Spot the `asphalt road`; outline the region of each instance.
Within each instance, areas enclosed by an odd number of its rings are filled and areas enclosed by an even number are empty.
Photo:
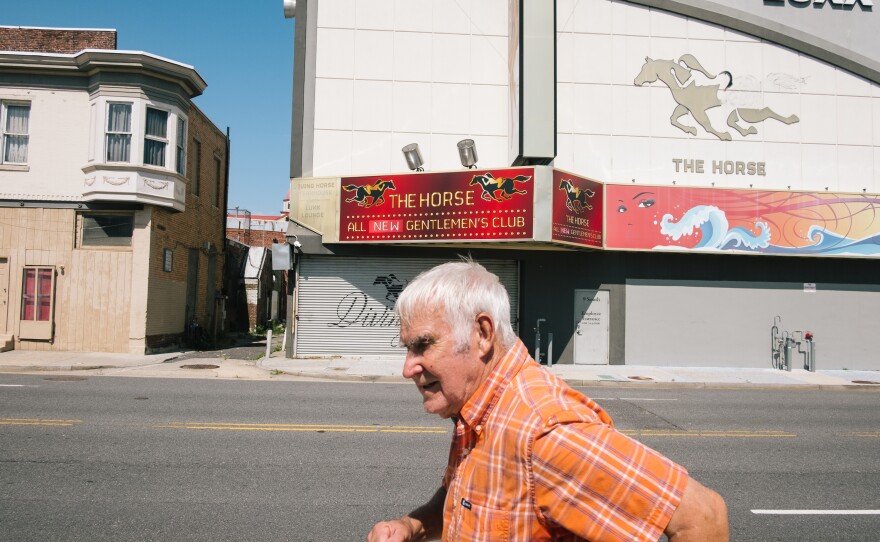
[[[0,391],[0,539],[14,541],[75,540],[244,540],[361,541],[375,520],[402,514],[428,497],[439,482],[450,436],[451,423],[423,414],[417,393],[410,385],[140,378],[1,374]],[[621,429],[686,466],[693,476],[721,492],[730,507],[733,540],[879,540],[880,515],[863,513],[880,509],[880,392],[635,389],[604,387],[583,390],[606,407]],[[800,511],[795,514],[755,513],[768,510]]]

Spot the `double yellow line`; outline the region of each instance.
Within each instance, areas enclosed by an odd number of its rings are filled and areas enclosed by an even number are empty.
[[[204,430],[244,431],[308,432],[327,433],[333,432],[350,433],[398,433],[421,434],[449,434],[449,429],[436,426],[353,425],[319,424],[264,424],[221,422],[169,422],[151,426],[157,428]],[[791,438],[799,436],[790,432],[778,430],[720,430],[716,431],[700,430],[633,429],[620,431],[628,436],[636,438],[664,437],[687,438]],[[6,418],[0,418],[0,426],[24,426],[67,427],[82,423],[82,420],[70,419]],[[847,432],[843,436],[870,438],[880,438],[880,432],[874,431]]]
[[[644,437],[713,437],[736,438],[784,438],[797,437],[797,434],[775,430],[758,431],[750,430],[698,431],[674,430],[659,430],[646,429],[642,430],[625,430],[620,432],[635,438]]]
[[[162,425],[154,425],[154,427],[163,428],[201,430],[250,431],[287,431],[310,432],[346,432],[369,433],[414,433],[447,434],[449,430],[441,427],[421,426],[340,425],[318,424],[260,424],[213,422],[170,422]]]
[[[44,419],[22,418],[0,418],[0,425],[18,425],[41,426],[47,426],[58,427],[71,426],[78,423],[81,423],[81,420],[66,420]]]

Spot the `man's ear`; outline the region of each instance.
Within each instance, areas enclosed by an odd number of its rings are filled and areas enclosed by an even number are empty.
[[[481,312],[476,317],[478,337],[478,352],[482,358],[493,351],[495,340],[495,331],[494,322],[491,316],[485,312]]]

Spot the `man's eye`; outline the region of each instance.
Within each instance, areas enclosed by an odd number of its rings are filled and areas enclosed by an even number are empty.
[[[651,207],[655,204],[655,200],[653,199],[644,199],[639,202],[638,207],[643,208]]]
[[[417,355],[421,355],[433,342],[429,339],[423,339],[417,340],[404,345],[409,351]]]

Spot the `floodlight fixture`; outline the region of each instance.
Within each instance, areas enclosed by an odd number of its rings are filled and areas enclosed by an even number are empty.
[[[476,168],[476,164],[478,160],[478,156],[476,150],[474,139],[463,139],[457,143],[457,145],[461,163],[464,167],[471,169]]]
[[[296,6],[296,0],[283,0],[284,17],[289,19],[290,18],[295,18]]]
[[[424,161],[419,149],[418,143],[412,143],[403,147],[402,151],[406,160],[408,168],[412,171],[424,171],[423,165]]]

